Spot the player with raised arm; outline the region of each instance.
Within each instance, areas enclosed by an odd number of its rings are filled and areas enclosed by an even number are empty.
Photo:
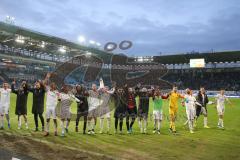
[[[49,130],[51,116],[53,118],[54,126],[54,135],[57,136],[57,124],[56,107],[58,102],[59,96],[59,92],[57,91],[57,87],[55,83],[53,82],[48,86],[45,88],[47,89],[46,96],[47,94],[46,101],[46,126],[45,135],[43,136],[48,136],[49,134]],[[47,78],[49,79],[51,75],[49,73]]]
[[[4,114],[6,118],[8,123],[8,128],[10,128],[10,119],[9,114],[10,100],[11,88],[10,90],[9,85],[6,81],[5,83],[4,81],[2,89],[1,87],[0,90],[0,129],[4,129]]]
[[[219,117],[218,126],[218,128],[223,129],[224,129],[224,124],[223,120],[225,109],[225,101],[226,101],[231,104],[229,100],[224,93],[225,93],[225,90],[223,89],[221,89],[219,94],[217,94],[216,98],[217,104],[216,109],[217,107],[217,112]]]
[[[28,88],[29,91],[32,92],[33,96],[32,113],[33,115],[34,113],[35,130],[36,131],[38,131],[38,117],[40,118],[42,126],[42,131],[44,131],[44,125],[45,127],[44,120],[43,115],[42,115],[44,111],[44,102],[46,90],[46,88],[45,84],[47,79],[48,79],[49,75],[47,74],[45,79],[42,81],[39,80],[35,82],[35,84],[33,88]]]
[[[12,92],[16,94],[17,95],[16,106],[15,114],[18,116],[18,129],[21,129],[21,117],[22,115],[25,121],[26,129],[28,129],[27,114],[27,106],[28,92],[29,94],[28,90],[28,86],[26,81],[22,81],[22,82],[19,88],[17,90],[15,87],[16,82],[14,81],[13,80],[11,88]]]
[[[107,134],[111,133],[110,132],[111,118],[111,114],[110,114],[111,112],[109,104],[110,102],[111,95],[115,92],[115,88],[112,88],[110,91],[108,86],[106,86],[100,90],[100,98],[102,102],[100,105],[99,109],[100,119],[100,132],[98,133],[102,134],[103,132],[104,125],[104,121],[105,117],[107,121]]]

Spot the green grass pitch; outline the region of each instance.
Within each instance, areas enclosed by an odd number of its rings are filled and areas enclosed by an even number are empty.
[[[203,117],[201,116],[199,120],[194,134],[190,134],[187,127],[183,127],[183,123],[185,122],[185,109],[179,103],[178,119],[176,126],[179,135],[173,135],[168,132],[169,123],[167,118],[163,119],[161,130],[161,135],[152,134],[153,124],[153,120],[149,117],[148,124],[148,134],[146,135],[140,133],[137,121],[135,122],[133,130],[135,132],[129,136],[126,132],[125,120],[123,125],[124,131],[124,135],[114,134],[114,118],[112,118],[111,125],[111,129],[112,135],[102,134],[98,134],[99,128],[99,118],[98,120],[95,135],[82,135],[82,121],[80,122],[79,129],[80,133],[75,133],[75,122],[71,120],[69,132],[65,137],[57,137],[53,136],[53,124],[51,120],[51,128],[49,137],[43,137],[43,132],[33,132],[34,126],[33,116],[31,113],[32,99],[32,95],[29,93],[28,102],[28,115],[29,129],[25,130],[25,125],[23,125],[21,130],[17,130],[17,117],[15,114],[15,108],[16,96],[12,93],[11,98],[10,119],[11,117],[11,129],[7,129],[5,120],[5,130],[0,132],[7,132],[14,135],[19,135],[30,136],[42,140],[79,149],[107,155],[121,159],[215,159],[219,160],[224,159],[240,159],[239,153],[240,149],[240,120],[239,116],[240,112],[240,99],[231,99],[233,106],[226,105],[226,108],[224,120],[225,130],[218,129],[217,126],[218,118],[215,104],[211,105],[208,105],[208,120],[210,129],[203,129]],[[167,99],[164,103],[164,115],[168,116],[168,102]],[[72,103],[72,112],[76,114],[76,103]],[[58,120],[59,134],[60,132],[60,124]],[[151,100],[150,113],[152,109],[152,102]]]

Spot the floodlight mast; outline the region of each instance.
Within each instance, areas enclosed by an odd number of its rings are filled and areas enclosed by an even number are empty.
[[[82,44],[86,42],[86,38],[84,36],[80,35],[78,38],[78,41]]]

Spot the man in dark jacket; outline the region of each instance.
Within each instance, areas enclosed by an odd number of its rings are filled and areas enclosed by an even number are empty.
[[[199,92],[196,98],[197,101],[200,105],[201,103],[201,106],[199,105],[196,106],[196,121],[200,115],[201,114],[205,115],[204,116],[204,128],[209,128],[207,124],[207,103],[209,102],[208,97],[204,88],[205,87],[201,87]],[[196,122],[195,120],[195,124],[196,126]]]
[[[12,92],[16,94],[17,95],[16,106],[15,114],[18,116],[18,129],[21,129],[21,116],[23,116],[25,121],[26,129],[28,129],[27,116],[27,106],[28,92],[29,94],[28,90],[28,86],[26,82],[27,81],[23,81],[19,88],[17,89],[15,89],[15,83],[16,85],[15,80],[12,84],[11,88]]]
[[[137,94],[139,97],[138,115],[138,120],[141,134],[142,133],[145,133],[146,135],[147,131],[147,124],[149,109],[149,99],[152,95],[152,91],[154,90],[148,91],[147,88],[143,88],[137,92]],[[143,121],[143,126],[142,124]]]
[[[76,127],[75,131],[78,132],[78,127],[80,118],[83,117],[84,121],[83,130],[83,134],[86,134],[87,119],[88,113],[88,100],[87,102],[88,93],[87,91],[83,86],[79,85],[77,86],[76,87],[76,92],[75,97],[80,100],[79,101],[77,104],[77,114],[76,123]]]
[[[46,90],[45,84],[49,76],[47,75],[44,81],[37,81],[35,84],[34,88],[28,88],[29,91],[32,92],[33,96],[32,112],[34,115],[35,127],[35,131],[38,131],[38,117],[40,118],[42,126],[42,131],[44,131],[44,119],[42,113],[43,115],[44,109],[44,102]]]
[[[125,118],[126,114],[127,105],[126,104],[126,94],[123,89],[122,87],[121,87],[116,90],[115,91],[114,95],[113,95],[115,99],[115,104],[116,108],[114,113],[115,123],[115,133],[117,133],[118,123],[119,125],[120,134],[122,134],[123,119]]]

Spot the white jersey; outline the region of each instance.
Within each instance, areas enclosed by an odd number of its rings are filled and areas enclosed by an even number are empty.
[[[195,118],[196,112],[195,108],[196,98],[194,96],[190,95],[186,95],[184,96],[185,100],[186,112],[188,120],[193,120]]]
[[[196,98],[194,96],[190,95],[186,95],[184,96],[185,100],[185,103],[186,109],[191,109],[195,108]]]
[[[55,108],[57,106],[59,94],[58,91],[52,91],[48,90],[47,92],[46,105],[47,108]]]
[[[8,89],[0,88],[0,106],[7,107],[9,107],[10,103],[10,99],[11,89]]]
[[[223,108],[224,108],[225,104],[225,100],[227,100],[227,97],[225,95],[217,94],[216,98],[217,102],[217,107],[220,108],[218,107]]]
[[[91,111],[97,108],[98,106],[99,108],[100,102],[99,95],[98,91],[96,91],[90,90],[89,92],[88,103],[89,107],[89,111]]]

